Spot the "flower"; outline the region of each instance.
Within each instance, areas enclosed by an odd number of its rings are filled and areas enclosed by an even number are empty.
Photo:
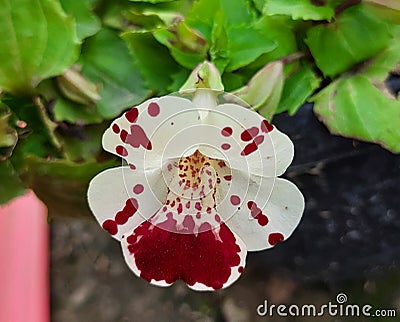
[[[151,99],[131,109],[112,123],[103,136],[103,146],[105,150],[118,155],[127,162],[124,166],[105,170],[92,179],[88,192],[89,205],[99,223],[111,236],[120,241],[126,262],[134,273],[155,285],[168,286],[178,280],[183,280],[191,288],[197,290],[215,290],[227,287],[239,278],[244,268],[247,252],[270,248],[287,239],[299,223],[304,207],[304,198],[295,185],[288,181],[277,177],[283,173],[291,162],[294,154],[293,144],[288,137],[254,111],[232,103],[217,104],[218,93],[207,89],[197,89],[192,92],[192,97],[165,96]]]

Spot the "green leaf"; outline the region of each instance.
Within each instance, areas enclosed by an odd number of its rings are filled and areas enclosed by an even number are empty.
[[[366,62],[361,71],[363,75],[371,79],[375,83],[379,83],[384,81],[388,76],[389,72],[395,68],[396,64],[400,62],[400,26],[391,26],[391,32],[394,36],[394,37],[386,48],[377,55],[370,59],[370,61]]]
[[[155,4],[159,3],[172,2],[177,0],[130,0],[128,1],[135,2],[146,2]]]
[[[151,32],[133,31],[123,33],[122,37],[126,42],[130,50],[130,52],[145,81],[147,87],[158,94],[164,94],[168,92],[167,90],[171,83],[172,75],[176,74],[180,69],[179,65],[171,57],[167,48],[156,41]]]
[[[0,161],[0,204],[6,203],[12,199],[16,197],[24,194],[25,190],[21,181],[15,171],[10,161],[6,160],[7,161]]]
[[[0,76],[0,88],[7,91],[17,93],[30,93],[41,80],[63,73],[77,58],[79,53],[79,42],[76,36],[74,19],[66,15],[57,1],[47,0],[20,0],[16,1],[6,0],[0,0],[0,29],[3,35],[0,39],[0,59],[1,63]]]
[[[10,121],[12,114],[8,107],[4,104],[0,102],[0,160],[7,158],[11,155],[12,150],[18,141],[18,137],[17,132],[14,127],[10,126]]]
[[[27,156],[25,162],[25,168],[26,172],[22,175],[23,179],[41,200],[45,203],[48,208],[50,218],[63,217],[87,217],[91,219],[92,215],[88,207],[86,197],[89,181],[98,173],[107,168],[118,165],[117,161],[111,161],[104,163],[93,162],[75,163],[63,160],[49,161],[33,156]]]
[[[62,142],[64,152],[68,160],[82,163],[83,161],[88,162],[88,161],[95,162],[99,159],[100,156],[103,151],[102,146],[102,137],[105,131],[109,125],[108,121],[107,123],[98,124],[83,126],[72,126],[70,130],[74,135],[68,135],[64,134],[60,139]]]
[[[167,28],[158,28],[153,34],[154,36],[160,43],[169,48],[172,57],[181,65],[189,69],[192,69],[207,58],[207,54],[208,46],[207,42],[202,35],[187,26],[185,22],[181,21],[176,24],[172,25]]]
[[[330,21],[334,15],[334,11],[331,7],[322,5],[322,6],[312,4],[312,1],[308,0],[266,0],[263,10],[264,14],[269,16],[278,15],[287,15],[291,16],[295,20],[326,20]]]
[[[62,156],[61,147],[60,143],[55,135],[55,132],[57,125],[50,120],[46,112],[46,107],[44,106],[39,98],[35,98],[35,104],[24,98],[11,96],[3,99],[3,102],[6,103],[17,119],[26,123],[26,125],[21,132],[18,143],[13,152],[13,159],[17,153],[22,162],[25,154],[31,154],[39,156],[43,158],[60,157]],[[14,159],[13,164],[15,164]]]
[[[288,111],[289,114],[292,115],[298,110],[319,86],[322,80],[315,74],[313,70],[313,66],[309,64],[305,64],[301,66],[285,81],[282,93],[282,97],[277,109],[277,113]]]
[[[207,40],[211,42],[211,37],[215,22],[221,23],[219,15],[222,15],[224,20],[224,26],[227,30],[233,27],[244,26],[248,25],[254,21],[255,13],[251,11],[248,1],[244,0],[199,0],[194,2],[192,9],[188,14],[185,19],[189,26],[197,30],[204,35]]]
[[[274,49],[261,55],[262,56],[253,63],[248,67],[258,69],[272,61],[277,60],[298,50],[297,45],[296,36],[294,31],[295,25],[290,18],[282,16],[274,16],[272,17],[264,16],[255,23],[254,28],[265,37],[267,37],[274,41],[275,45]]]
[[[190,70],[184,69],[182,69],[176,73],[172,75],[171,74],[172,82],[168,88],[167,91],[173,93],[179,91],[179,90],[185,82],[189,76],[190,74]]]
[[[315,102],[314,110],[318,117],[322,120],[332,133],[365,141],[379,144],[395,153],[400,153],[400,131],[399,127],[400,113],[400,102],[387,97],[373,85],[370,82],[366,77],[360,75],[349,78],[338,79],[311,99]]]
[[[130,55],[127,47],[123,40],[119,38],[116,32],[104,28],[94,36],[87,39],[83,47],[82,54],[79,61],[82,66],[82,73],[93,82],[103,85],[100,94],[101,98],[97,105],[98,112],[105,118],[109,119],[118,115],[124,110],[130,106],[138,103],[145,99],[148,94],[148,90],[143,87],[143,80],[133,58]]]
[[[263,34],[259,32],[251,26],[246,27],[239,27],[231,29],[228,34],[230,45],[230,60],[227,66],[227,71],[232,71],[251,63],[264,53],[270,52],[278,46]]]
[[[318,66],[326,76],[333,77],[345,71],[354,65],[363,61],[377,54],[381,51],[388,45],[391,38],[387,25],[366,10],[363,5],[358,5],[349,8],[342,13],[333,24],[319,25],[308,30],[306,41]]]
[[[62,6],[66,13],[74,16],[76,24],[77,35],[80,40],[93,35],[99,31],[101,27],[100,19],[92,12],[91,0],[60,0]]]
[[[76,103],[64,97],[59,90],[54,84],[54,81],[48,80],[40,84],[38,88],[39,93],[43,96],[51,107],[51,111],[53,115],[55,121],[65,121],[74,124],[78,124],[82,125],[87,124],[99,123],[103,120],[102,116],[95,105],[88,106]]]
[[[212,27],[209,53],[212,61],[221,73],[223,72],[228,64],[230,59],[229,42],[229,37],[226,30],[225,23],[225,17],[223,11],[218,11],[215,16],[215,20]]]

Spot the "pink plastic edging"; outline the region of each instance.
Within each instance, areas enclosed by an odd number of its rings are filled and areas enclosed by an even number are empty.
[[[38,199],[31,190],[25,195],[15,199],[10,203],[0,208],[0,322],[49,322],[49,306],[48,257],[49,245],[47,215],[46,207]]]

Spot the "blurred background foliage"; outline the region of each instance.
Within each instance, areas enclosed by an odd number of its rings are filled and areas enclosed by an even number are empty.
[[[47,205],[51,216],[85,216],[89,214],[86,203],[86,191],[89,180],[97,173],[121,162],[101,150],[101,135],[111,121],[129,107],[150,97],[178,91],[194,68],[205,60],[213,62],[221,74],[225,89],[246,99],[262,114],[271,120],[275,114],[286,112],[292,115],[307,101],[314,102],[314,113],[333,133],[378,144],[395,153],[400,153],[400,101],[387,90],[385,81],[390,73],[399,73],[400,49],[400,4],[391,0],[184,0],[118,0],[114,1],[96,0],[0,0],[0,203],[4,203],[31,187]],[[250,93],[256,87],[262,95],[253,101]]]

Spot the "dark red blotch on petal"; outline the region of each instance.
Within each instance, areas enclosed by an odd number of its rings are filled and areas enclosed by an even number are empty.
[[[126,223],[130,217],[132,217],[136,212],[138,208],[138,203],[136,199],[132,198],[127,200],[125,205],[123,209],[118,212],[115,216],[115,221],[118,225],[122,225]]]
[[[233,234],[225,224],[220,224],[219,238],[216,238],[210,225],[198,230],[201,232],[197,234],[181,234],[162,229],[157,226],[153,226],[148,220],[134,230],[134,232],[128,239],[128,248],[131,254],[133,254],[136,265],[140,272],[141,277],[150,282],[151,280],[160,281],[162,280],[169,284],[173,283],[177,280],[183,280],[189,285],[193,285],[197,282],[215,289],[221,289],[228,280],[231,274],[231,268],[240,265],[239,247]],[[169,218],[173,226],[174,224],[173,219]],[[192,226],[191,222],[186,225]]]
[[[284,236],[280,233],[270,233],[268,237],[268,241],[271,245],[275,245],[279,242],[280,242],[284,241]]]
[[[125,116],[128,121],[132,123],[136,122],[139,114],[138,109],[135,107],[134,106],[131,110],[125,113]]]
[[[274,129],[273,125],[268,122],[267,120],[263,120],[261,123],[261,130],[262,132],[267,133],[273,130]]]
[[[110,219],[103,222],[102,227],[105,230],[111,235],[113,235],[117,234],[118,230],[118,228],[117,223],[113,220]]]
[[[148,138],[143,128],[136,124],[132,124],[130,129],[131,131],[130,135],[127,131],[123,130],[121,131],[120,136],[121,140],[135,148],[139,148],[141,146],[148,150],[152,150],[152,145],[150,140]]]

